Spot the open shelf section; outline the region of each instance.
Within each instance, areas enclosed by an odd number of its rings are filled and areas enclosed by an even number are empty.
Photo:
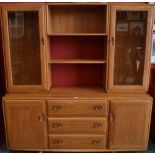
[[[49,63],[52,64],[105,64],[106,62],[107,61],[101,60],[87,60],[73,59],[68,60],[64,59],[52,59],[54,60],[50,60]]]
[[[70,65],[66,64],[55,64],[51,65],[51,79],[52,87],[58,87],[56,86],[67,87],[71,87],[69,86],[78,87],[102,87],[103,85],[103,74],[104,68],[105,66],[101,64],[95,64],[97,65],[91,64],[74,64]]]
[[[48,35],[59,34],[67,34],[67,35],[71,34],[75,35],[76,34],[82,35],[82,34],[86,35],[84,34],[106,34],[107,28],[107,5],[81,5],[69,5],[65,4],[67,5],[48,5],[47,8],[47,33]]]
[[[104,95],[106,95],[105,90],[104,91],[103,87],[52,87],[50,90],[49,95],[50,93],[52,97],[71,97],[77,99],[77,97],[80,98],[104,98]]]
[[[83,62],[90,63],[90,61],[93,63],[105,63],[106,59],[107,49],[107,37],[101,36],[90,36],[92,37],[86,36],[51,36],[53,37],[49,37],[50,47],[50,56],[49,60],[67,60],[66,62],[69,63],[75,63],[75,61],[78,60],[77,62],[80,63],[79,59],[80,60],[85,60],[80,62]],[[68,61],[68,58],[69,59],[74,60],[76,60],[74,61]],[[55,62],[59,62],[57,61],[52,61]],[[84,61],[87,60],[89,61]],[[103,60],[102,62],[100,61]]]

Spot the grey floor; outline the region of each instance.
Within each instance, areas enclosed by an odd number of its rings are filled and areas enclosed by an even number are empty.
[[[155,142],[150,139],[149,142],[148,150],[147,151],[143,151],[133,152],[136,153],[155,153]],[[0,153],[13,153],[11,152],[15,153],[17,151],[9,151],[6,146],[6,144],[4,144],[0,149]],[[17,153],[19,152],[18,150]],[[21,152],[21,151],[20,150],[20,152]],[[132,153],[132,152],[131,151],[131,153]]]

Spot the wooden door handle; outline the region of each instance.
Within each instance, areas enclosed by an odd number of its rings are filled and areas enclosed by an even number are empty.
[[[110,118],[109,116],[110,122],[113,122],[115,118],[115,117],[114,113],[110,113]]]
[[[44,37],[40,37],[40,42],[43,46],[44,44]]]
[[[46,114],[42,113],[38,116],[39,121],[42,123],[45,121],[45,115]]]
[[[109,38],[109,42],[111,46],[114,46],[115,42],[115,40],[113,36]]]

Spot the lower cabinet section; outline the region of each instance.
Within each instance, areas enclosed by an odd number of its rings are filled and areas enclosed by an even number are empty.
[[[78,102],[73,101],[74,104],[71,103],[72,100],[65,101],[65,102],[58,100],[58,101],[50,99],[50,103],[48,99],[41,100],[31,99],[9,99],[5,97],[3,100],[3,105],[5,120],[6,132],[8,145],[9,149],[26,150],[59,151],[71,151],[76,150],[81,151],[85,150],[86,151],[118,151],[143,150],[147,149],[148,139],[149,134],[151,113],[152,104],[152,100],[149,96],[149,99],[136,99],[128,98],[124,99],[112,98],[113,99],[108,98],[103,100],[103,104],[101,98],[98,103],[96,98],[95,105],[91,99],[91,107],[89,104],[90,99],[85,101],[78,99]],[[84,105],[86,112],[83,109],[80,116],[80,111],[76,112],[76,117],[73,113],[73,111],[68,110],[68,101],[70,105],[77,107],[82,110],[81,100]],[[57,109],[52,113],[51,108],[53,111],[53,107],[58,106],[62,108]],[[94,106],[100,107],[93,111]],[[90,110],[86,107],[90,106]],[[61,102],[63,103],[61,106]]]
[[[16,149],[41,149],[46,147],[46,140],[45,142],[46,136],[45,138],[46,129],[44,117],[45,113],[45,101],[39,100],[5,100],[3,106],[4,104],[5,122],[7,135],[7,139],[9,148]]]
[[[65,149],[63,150],[68,149],[105,149],[106,140],[104,135],[50,135],[49,138],[49,148],[52,149]]]
[[[148,142],[150,124],[150,120],[152,104],[151,101],[147,100],[111,100],[110,103],[110,113],[109,132],[109,148],[114,149],[120,149],[118,148],[125,149],[142,149],[147,148]]]

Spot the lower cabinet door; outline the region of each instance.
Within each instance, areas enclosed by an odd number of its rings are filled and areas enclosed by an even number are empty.
[[[4,105],[5,122],[7,134],[8,147],[11,149],[26,149],[24,150],[31,149],[40,149],[45,148],[46,144],[45,133],[46,132],[45,121],[44,114],[45,116],[45,102],[41,100],[4,100],[3,106]]]
[[[110,103],[110,109],[109,138],[109,148],[112,149],[139,149],[145,149],[147,148],[149,132],[150,120],[151,113],[152,101],[150,100],[112,100]]]

